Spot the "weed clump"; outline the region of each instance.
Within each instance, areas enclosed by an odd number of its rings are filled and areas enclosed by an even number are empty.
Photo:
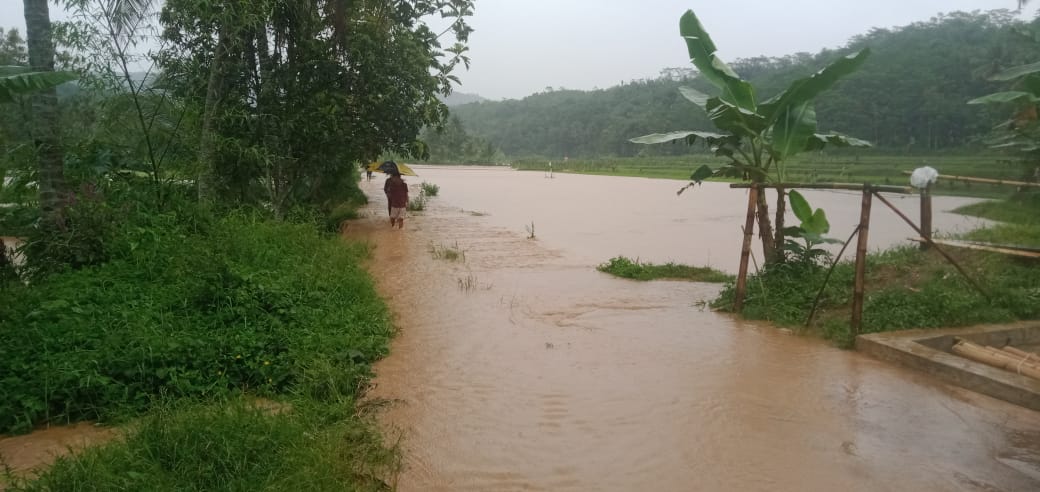
[[[430,197],[434,197],[438,196],[440,188],[439,185],[427,182],[422,182],[420,186],[421,191],[425,196]]]
[[[671,262],[661,265],[641,262],[637,259],[633,260],[623,256],[617,256],[598,266],[597,270],[620,277],[644,281],[659,279],[685,280],[697,282],[720,283],[732,280],[732,276],[708,267],[695,267]]]

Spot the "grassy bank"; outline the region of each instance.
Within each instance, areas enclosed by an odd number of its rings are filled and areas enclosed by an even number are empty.
[[[810,154],[797,156],[786,164],[791,181],[810,182],[871,182],[877,184],[908,184],[908,179],[902,172],[926,165],[934,167],[944,174],[1015,180],[1021,177],[1021,166],[1004,162],[996,156],[915,156]],[[684,156],[552,160],[554,172],[687,180],[695,169],[705,164],[719,166],[721,161],[706,154]],[[1006,189],[989,185],[967,184],[947,181],[938,183],[935,193],[974,196],[997,196],[1006,193]],[[520,159],[512,167],[522,170],[543,171],[548,169],[548,159]]]
[[[370,373],[371,364],[387,353],[392,330],[387,310],[360,264],[367,250],[319,233],[315,225],[268,221],[250,213],[226,218],[188,221],[172,216],[162,225],[135,235],[121,234],[111,261],[77,270],[53,274],[29,286],[18,283],[7,285],[0,309],[0,433],[24,432],[38,426],[90,419],[106,423],[135,422],[127,439],[61,462],[33,484],[23,484],[31,490],[111,489],[188,490],[276,490],[310,484],[314,490],[373,489],[383,483],[370,477],[360,481],[351,467],[372,468],[392,462],[368,419],[359,417],[354,402]],[[258,397],[283,402],[287,411],[263,412],[244,403]],[[359,454],[339,463],[343,454]]]
[[[623,278],[645,281],[662,279],[717,283],[732,281],[733,276],[708,267],[696,267],[669,262],[661,265],[633,260],[623,256],[618,256],[598,266],[597,270]]]
[[[72,458],[61,458],[35,481],[16,483],[19,490],[30,492],[86,490],[129,490],[168,491],[193,490],[266,491],[301,490],[310,491],[389,490],[388,481],[398,466],[398,455],[394,449],[386,447],[373,427],[365,420],[355,416],[356,410],[349,400],[336,403],[297,403],[290,412],[273,413],[256,408],[236,398],[219,404],[159,407],[142,420],[124,441],[89,449]]]
[[[922,252],[915,247],[903,247],[868,256],[863,326],[864,333],[914,328],[936,328],[1040,318],[1040,262],[954,248],[945,248],[985,290],[987,295],[978,293],[961,274],[935,251]],[[837,265],[830,282],[821,295],[820,310],[812,326],[804,326],[827,270],[818,265],[796,264],[777,265],[749,278],[748,291],[743,314],[745,318],[766,320],[782,325],[817,332],[843,346],[850,346],[853,340],[849,324],[854,266],[850,260]],[[1027,244],[1037,237],[1040,226],[1036,221],[1040,208],[1036,195],[1017,195],[1005,201],[989,202],[966,207],[962,212],[990,218],[1017,221],[971,232],[968,238]],[[723,311],[731,308],[734,292],[733,285],[728,285],[712,306]]]

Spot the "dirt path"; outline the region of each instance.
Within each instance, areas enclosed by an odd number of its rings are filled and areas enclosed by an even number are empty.
[[[395,314],[400,333],[388,358],[378,364],[374,397],[394,400],[383,417],[388,430],[403,432],[406,467],[399,480],[403,490],[1040,490],[1040,417],[1036,413],[931,380],[820,342],[706,311],[696,301],[713,298],[718,286],[671,282],[637,283],[602,275],[569,251],[553,249],[551,240],[527,240],[522,230],[502,230],[486,217],[462,210],[466,197],[449,194],[432,200],[427,213],[408,219],[405,231],[389,230],[379,180],[362,184],[372,199],[367,218],[349,225],[346,236],[371,241],[375,247],[371,269]],[[438,260],[428,249],[455,246],[465,252],[465,261]],[[435,183],[437,176],[419,171]]]

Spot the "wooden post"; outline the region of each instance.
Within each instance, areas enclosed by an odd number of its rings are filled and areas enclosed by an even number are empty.
[[[735,313],[741,313],[746,293],[746,289],[748,270],[748,266],[753,236],[755,218],[757,209],[756,188],[752,186],[749,190],[748,206],[746,220],[743,231],[744,235],[737,279],[735,296],[733,309]]]
[[[858,336],[862,325],[865,283],[866,260],[871,206],[872,202],[873,191],[870,185],[864,185],[856,256],[851,326],[853,337]]]
[[[922,232],[922,236],[925,240],[920,245],[920,249],[924,251],[929,249],[932,237],[932,198],[930,190],[930,186],[921,189],[920,218],[920,227]]]

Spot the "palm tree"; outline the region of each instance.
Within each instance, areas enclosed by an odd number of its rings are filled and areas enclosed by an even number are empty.
[[[39,188],[40,209],[44,216],[54,217],[61,208],[62,194],[65,188],[63,169],[63,151],[58,137],[59,133],[57,98],[55,89],[51,87],[38,92],[33,98],[31,127],[37,150],[37,180]],[[55,63],[48,0],[23,0],[29,61],[31,69],[35,72],[53,72]]]

